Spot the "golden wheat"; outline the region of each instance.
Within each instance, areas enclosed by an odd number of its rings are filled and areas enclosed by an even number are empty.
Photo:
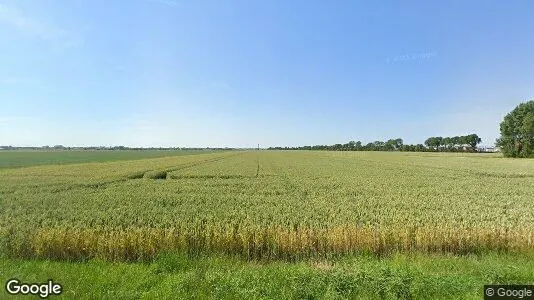
[[[479,155],[392,153],[272,152],[250,151],[150,159],[126,162],[34,167],[1,171],[0,196],[0,247],[12,256],[66,259],[150,260],[159,253],[167,251],[186,251],[191,254],[221,252],[242,256],[249,259],[295,259],[365,252],[382,254],[397,251],[413,251],[467,253],[490,251],[530,251],[534,249],[534,162]]]

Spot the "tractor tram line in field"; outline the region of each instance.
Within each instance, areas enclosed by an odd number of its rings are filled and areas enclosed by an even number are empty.
[[[518,176],[534,171],[534,165],[523,164],[518,172],[515,161],[474,156],[459,160],[453,155],[438,158],[395,153],[343,153],[321,152],[242,151],[140,160],[128,162],[36,167],[4,170],[7,180],[0,184],[0,191],[4,198],[1,203],[0,224],[3,251],[14,257],[86,260],[93,258],[117,261],[149,261],[160,253],[174,251],[192,254],[226,253],[247,259],[294,260],[360,253],[385,254],[395,252],[479,253],[489,251],[530,252],[534,247],[534,220],[532,199],[534,194],[528,184],[534,183],[532,177]],[[507,174],[507,178],[475,176],[465,170],[471,166],[475,172]],[[435,169],[430,169],[431,162],[437,164]],[[478,163],[483,158],[487,166]]]
[[[230,156],[222,156],[219,157],[181,164],[176,166],[165,168],[162,170],[151,170],[137,171],[130,174],[123,178],[86,183],[79,183],[65,186],[65,184],[57,188],[53,189],[52,193],[57,193],[64,192],[69,190],[78,189],[94,189],[105,188],[109,185],[124,182],[131,180],[143,178],[156,179],[167,179],[167,173],[179,170],[190,168],[207,164],[223,160]],[[231,155],[239,155],[240,153]]]

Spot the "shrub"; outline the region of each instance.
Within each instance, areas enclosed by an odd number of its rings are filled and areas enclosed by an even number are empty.
[[[148,171],[150,172],[145,172],[143,177],[145,178],[152,179],[166,179],[167,176],[167,172],[165,171]]]

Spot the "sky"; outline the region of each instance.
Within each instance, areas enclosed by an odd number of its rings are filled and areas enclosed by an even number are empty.
[[[520,103],[534,99],[534,23],[531,16],[533,1],[347,1],[151,0],[84,0],[0,1],[0,145],[28,146],[57,145],[79,146],[248,147],[288,146],[345,143],[351,140],[366,142],[400,137],[407,143],[422,143],[429,136],[451,136],[477,133],[486,145],[493,145],[499,134],[499,124],[504,116]]]

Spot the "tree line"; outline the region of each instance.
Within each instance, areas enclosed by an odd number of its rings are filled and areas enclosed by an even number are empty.
[[[431,137],[425,140],[425,144],[404,144],[403,139],[399,138],[394,139],[390,139],[386,141],[377,141],[368,143],[364,145],[361,141],[350,141],[345,144],[322,145],[291,147],[271,147],[267,150],[316,150],[339,151],[395,151],[418,152],[477,152],[477,145],[481,142],[481,138],[474,134],[464,136],[446,137]]]
[[[426,146],[433,149],[437,151],[455,151],[459,149],[465,149],[465,147],[469,147],[469,149],[474,150],[481,141],[481,138],[476,134],[465,135],[467,136],[443,137],[431,137],[426,140],[425,143]]]
[[[49,146],[48,145],[42,146],[27,146],[23,147],[7,145],[5,146],[0,146],[0,150],[93,150],[97,151],[102,150],[110,151],[133,150],[137,150],[141,151],[146,150],[156,150],[173,151],[184,150],[188,151],[199,150],[197,151],[204,150],[210,151],[215,150],[239,150],[239,148],[219,147],[212,148],[210,147],[203,148],[197,147],[138,147],[116,146],[65,146],[61,145]]]

